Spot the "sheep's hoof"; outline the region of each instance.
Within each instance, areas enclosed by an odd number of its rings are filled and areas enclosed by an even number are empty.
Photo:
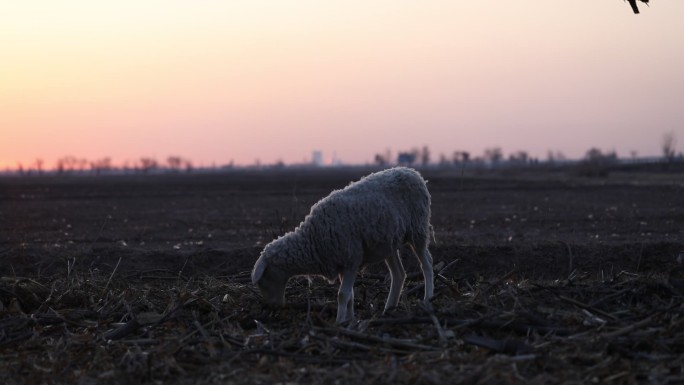
[[[391,306],[393,307],[388,307],[383,310],[382,315],[385,316],[391,316],[396,313],[399,308],[396,306]]]
[[[349,326],[353,323],[354,319],[354,317],[350,317],[342,320],[337,319],[335,322],[335,325],[345,327]]]
[[[335,321],[335,325],[342,328],[348,328],[352,325],[353,321],[353,319],[350,319],[339,322]]]
[[[429,313],[433,313],[434,312],[434,308],[430,300],[426,300],[428,301],[424,301],[421,303],[421,307],[425,312]]]

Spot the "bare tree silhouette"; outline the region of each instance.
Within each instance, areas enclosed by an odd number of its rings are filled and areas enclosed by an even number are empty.
[[[431,154],[428,146],[424,145],[421,150],[420,153],[420,161],[422,165],[422,166],[426,166],[430,164],[431,158]]]
[[[445,154],[441,153],[439,156],[439,159],[438,164],[442,167],[448,166],[450,164],[449,160]]]
[[[503,160],[503,152],[501,148],[499,147],[491,147],[493,148],[489,148],[485,149],[484,156],[485,161],[493,165],[497,165],[499,163]]]
[[[565,161],[566,159],[565,155],[562,152],[558,151],[549,150],[547,154],[547,162],[552,163]]]
[[[158,168],[158,163],[156,159],[147,157],[141,157],[139,161],[139,170],[143,173],[147,173],[152,170]]]
[[[182,169],[185,169],[186,172],[191,172],[193,169],[193,164],[191,160],[184,158],[180,156],[168,156],[166,162],[169,170],[173,172],[178,172]]]
[[[383,155],[378,153],[374,155],[374,163],[377,165],[382,167],[383,166],[387,165],[389,162],[389,160],[385,159]]]
[[[37,158],[34,163],[35,167],[35,169],[39,175],[42,174],[42,168],[44,163],[43,159],[39,158]]]
[[[56,163],[56,169],[59,174],[63,174],[69,172],[79,170],[84,170],[88,163],[86,159],[78,158],[74,156],[69,155],[58,159]]]
[[[522,165],[523,165],[527,164],[530,160],[529,154],[525,151],[520,150],[516,152],[509,155],[509,162],[513,164]]]
[[[452,160],[454,164],[464,163],[468,163],[470,160],[470,153],[466,151],[455,151],[452,156]]]
[[[604,177],[608,176],[610,166],[616,163],[618,159],[617,155],[615,151],[603,152],[599,149],[594,147],[587,151],[584,159],[578,164],[577,173],[582,176],[595,177]]]
[[[676,149],[675,150],[676,144],[676,137],[673,131],[664,134],[662,144],[663,157],[670,162],[674,160]]]
[[[93,161],[90,162],[90,167],[92,171],[94,171],[96,175],[100,175],[103,171],[107,171],[111,169],[112,167],[111,162],[111,158],[107,157]]]
[[[192,172],[194,168],[192,161],[187,159],[183,159],[183,163],[182,161],[183,167],[184,167],[186,172]],[[231,162],[231,167],[232,165],[232,160]]]
[[[173,171],[178,171],[181,167],[183,163],[183,159],[179,156],[169,156],[167,159],[167,163],[169,168]]]

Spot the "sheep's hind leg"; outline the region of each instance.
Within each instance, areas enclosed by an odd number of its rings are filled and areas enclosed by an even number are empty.
[[[404,268],[401,261],[398,249],[395,253],[391,253],[389,257],[385,261],[386,264],[390,272],[391,281],[390,290],[385,306],[384,311],[386,311],[390,308],[397,306],[406,276]]]
[[[353,287],[356,277],[356,269],[350,269],[341,274],[340,277],[341,282],[338,293],[338,307],[336,323],[339,324],[345,321],[353,319],[354,315],[353,305],[354,307],[353,298],[354,298]]]
[[[425,294],[424,295],[424,302],[425,306],[429,309],[431,308],[430,299],[433,297],[434,287],[433,259],[426,245],[420,248],[420,252],[417,252],[413,245],[409,245],[412,250],[418,259],[423,273],[424,279]]]

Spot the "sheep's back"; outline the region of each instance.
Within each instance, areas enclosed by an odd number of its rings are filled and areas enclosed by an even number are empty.
[[[401,244],[418,240],[427,243],[430,212],[430,197],[424,181],[417,172],[402,167],[372,174],[340,190],[335,191],[314,205],[299,229],[315,244],[316,254],[327,260],[332,257],[342,265],[359,262],[352,259],[357,255],[364,255],[363,264],[375,262],[375,258],[381,260],[386,257],[386,253],[397,249]]]

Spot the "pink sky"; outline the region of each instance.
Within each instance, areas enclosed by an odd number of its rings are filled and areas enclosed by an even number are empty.
[[[428,145],[434,157],[462,149],[480,155],[486,147],[500,146],[506,154],[522,149],[543,158],[549,150],[560,151],[569,157],[580,157],[593,145],[628,157],[632,150],[643,156],[659,155],[663,134],[674,131],[680,152],[684,146],[684,1],[654,0],[636,16],[627,3],[620,0],[535,1],[531,0],[435,1],[211,1],[27,1],[0,4],[0,169],[30,164],[41,157],[49,168],[61,156],[70,155],[91,159],[110,157],[118,164],[148,156],[162,160],[177,154],[200,164],[298,162],[310,159],[312,150],[322,150],[328,161],[333,154],[346,163],[371,162],[375,153]]]

